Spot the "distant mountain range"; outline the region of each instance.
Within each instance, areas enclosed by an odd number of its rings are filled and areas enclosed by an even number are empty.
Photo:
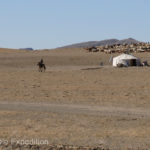
[[[32,48],[20,48],[20,50],[35,50]]]
[[[110,39],[99,41],[91,41],[79,43],[74,44],[61,47],[58,48],[83,48],[97,46],[114,45],[112,44],[129,44],[138,43],[141,41],[138,41],[132,38],[130,38],[121,40],[115,39]]]

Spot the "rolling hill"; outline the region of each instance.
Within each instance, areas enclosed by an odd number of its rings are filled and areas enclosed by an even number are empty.
[[[138,41],[132,38],[129,38],[127,39],[120,40],[116,39],[110,39],[99,41],[91,41],[79,43],[74,44],[61,47],[58,48],[83,48],[87,47],[100,46],[110,45],[117,44],[127,44],[138,43],[141,41]]]

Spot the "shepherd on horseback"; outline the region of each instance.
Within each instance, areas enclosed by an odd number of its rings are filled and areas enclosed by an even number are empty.
[[[44,63],[43,64],[43,59],[41,59],[40,62],[37,63],[37,64],[39,67],[39,72],[43,72],[44,71],[45,73],[46,67]]]

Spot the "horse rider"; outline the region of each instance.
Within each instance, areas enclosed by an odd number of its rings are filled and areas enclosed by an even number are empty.
[[[44,63],[43,64],[43,59],[42,59],[36,64],[39,65],[43,65]]]
[[[39,71],[41,70],[42,73],[41,67],[42,69],[43,67],[45,72],[46,68],[46,67],[44,63],[43,64],[43,59],[42,59],[38,62],[37,66],[38,65],[40,70]]]
[[[40,62],[40,64],[43,64],[43,59],[41,59]]]

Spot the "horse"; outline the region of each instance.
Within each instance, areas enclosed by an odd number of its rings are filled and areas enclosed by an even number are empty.
[[[44,71],[45,73],[46,68],[45,64],[40,62],[39,61],[37,65],[39,66],[39,72],[43,72]]]

